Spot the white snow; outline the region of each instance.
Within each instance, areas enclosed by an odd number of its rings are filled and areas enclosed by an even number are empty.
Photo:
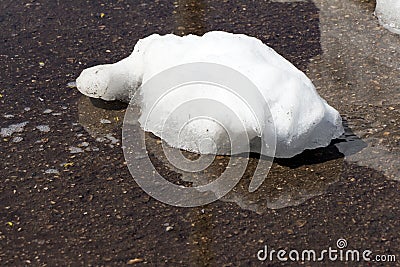
[[[395,33],[400,34],[400,0],[377,0],[375,14],[378,18],[381,25],[391,31]]]
[[[28,123],[28,121],[25,122],[14,124],[11,125],[6,128],[1,128],[1,132],[0,133],[3,138],[5,137],[9,137],[13,134],[17,132],[18,133],[23,132],[24,128]]]
[[[100,122],[102,124],[111,124],[112,122],[110,120],[106,119],[101,119]]]
[[[75,154],[84,152],[84,150],[78,147],[71,146],[70,148],[69,146],[69,150],[71,154]]]
[[[59,171],[56,169],[48,169],[44,171],[46,172],[44,173],[49,174],[59,174]]]
[[[49,125],[40,125],[36,126],[36,128],[37,129],[41,132],[48,133],[46,132],[50,132],[50,128]]]
[[[120,140],[116,138],[110,133],[111,134],[107,134],[106,137],[110,142],[111,140],[111,144],[117,144],[119,141]]]
[[[76,88],[76,82],[74,81],[70,82],[67,83],[67,87],[72,88]]]
[[[24,140],[23,139],[22,137],[17,137],[19,136],[15,137],[11,140],[15,143],[18,143]]]
[[[87,142],[83,142],[79,145],[82,147],[88,147],[89,145],[89,143]]]
[[[214,63],[228,67],[246,76],[257,88],[259,94],[254,96],[252,92],[241,91],[239,97],[231,92],[212,85],[193,85],[191,90],[175,90],[160,101],[156,108],[158,116],[152,116],[150,121],[146,121],[152,99],[164,92],[153,92],[151,87],[139,92],[139,103],[143,113],[139,119],[141,127],[163,138],[171,146],[206,154],[213,154],[217,148],[217,154],[226,154],[230,152],[224,149],[227,137],[223,128],[227,125],[233,129],[235,136],[230,136],[234,145],[241,146],[234,140],[239,140],[247,133],[250,139],[270,134],[274,123],[276,134],[276,157],[291,157],[305,150],[325,146],[343,133],[340,114],[320,97],[312,83],[301,71],[258,39],[241,34],[234,34],[223,32],[209,32],[202,36],[191,35],[180,37],[170,34],[163,36],[156,34],[139,40],[130,56],[114,64],[101,65],[85,69],[77,79],[77,88],[85,95],[106,100],[120,100],[129,102],[140,86],[156,75],[168,69],[184,64],[200,62]],[[163,129],[164,116],[173,110],[177,104],[196,97],[210,99],[225,105],[227,109],[219,108],[218,103],[207,105],[183,105],[170,124]],[[188,127],[184,128],[183,139],[177,138],[175,126],[184,124],[190,117],[194,110],[196,115],[202,112],[216,118],[222,125],[210,120],[199,120],[188,123]],[[255,105],[249,108],[241,98],[254,100]],[[227,112],[230,110],[240,116],[239,124]],[[265,114],[264,118],[255,118],[253,113]],[[267,106],[259,99],[259,95],[266,100]],[[268,117],[268,106],[272,117]],[[165,88],[165,93],[171,88]],[[243,124],[244,128],[237,125]],[[199,143],[205,144],[199,147]]]

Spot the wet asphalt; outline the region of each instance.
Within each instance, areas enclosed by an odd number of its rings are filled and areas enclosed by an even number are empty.
[[[0,114],[1,137],[0,196],[0,264],[7,266],[122,266],[127,264],[141,266],[278,266],[282,265],[329,266],[400,266],[399,132],[400,116],[400,37],[383,29],[373,15],[374,1],[346,0],[320,0],[296,2],[270,1],[124,1],[8,1],[0,2],[1,47]],[[276,160],[264,184],[254,193],[248,193],[247,188],[255,165],[263,160],[253,157],[243,178],[234,190],[217,202],[199,208],[176,208],[154,200],[139,188],[129,173],[121,147],[121,130],[126,106],[120,103],[107,103],[89,99],[66,85],[75,79],[83,69],[94,65],[115,62],[129,55],[137,40],[153,33],[200,34],[212,30],[222,30],[254,36],[269,45],[303,71],[312,79],[318,91],[345,118],[346,134],[326,148],[308,151],[291,159]],[[318,251],[334,247],[339,238],[347,239],[348,249],[371,250],[374,254],[396,255],[397,263],[327,261],[319,262],[301,261],[295,262],[259,261],[256,253],[266,245],[276,250],[311,249]],[[165,161],[161,152],[160,141],[149,134],[148,150],[157,169],[173,180],[180,177]],[[213,175],[221,173],[229,158],[219,156],[209,171]]]

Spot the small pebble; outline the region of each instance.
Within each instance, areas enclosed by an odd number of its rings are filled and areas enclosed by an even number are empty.
[[[74,81],[70,82],[68,82],[67,87],[72,88],[76,88],[77,86],[76,82]]]
[[[102,119],[101,118],[100,123],[105,124],[111,124],[111,121],[107,119]]]
[[[40,126],[36,126],[36,130],[37,129],[41,132],[46,132],[44,133],[50,132],[50,127],[47,125],[38,125]]]
[[[78,147],[69,147],[70,153],[74,154],[79,153],[85,152],[82,150],[84,149],[82,149]]]
[[[143,262],[144,260],[140,258],[134,258],[136,259],[132,259],[127,262],[128,265],[131,265]]]
[[[102,137],[97,137],[96,140],[98,142],[104,142],[106,139]]]
[[[111,135],[113,134],[108,134],[107,133],[106,138],[111,141],[112,144],[117,144],[119,141],[119,139],[118,139],[113,136]]]
[[[11,140],[15,143],[18,143],[22,141],[24,139],[21,137],[15,137]]]
[[[304,220],[301,219],[296,221],[296,225],[300,228],[304,226],[307,222],[308,221]]]
[[[59,174],[59,171],[56,169],[48,169],[44,172],[47,174]]]

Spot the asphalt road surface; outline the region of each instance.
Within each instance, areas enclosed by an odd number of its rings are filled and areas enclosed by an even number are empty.
[[[0,264],[6,266],[122,266],[126,264],[141,266],[273,266],[277,265],[334,266],[400,266],[400,187],[399,182],[400,100],[400,37],[381,28],[373,14],[375,1],[347,0],[280,1],[243,1],[235,0],[213,1],[126,1],[25,0],[21,1],[2,0],[0,4],[1,45],[0,50],[0,125],[2,129],[0,144]],[[306,152],[292,159],[276,161],[263,185],[254,194],[246,191],[252,171],[259,160],[252,157],[246,173],[237,188],[220,200],[199,208],[178,208],[164,204],[148,196],[135,182],[127,168],[121,146],[121,132],[125,106],[118,103],[105,103],[89,99],[66,85],[74,80],[84,68],[99,64],[115,62],[129,55],[138,40],[153,33],[200,34],[212,30],[221,30],[255,36],[269,45],[303,71],[312,79],[318,91],[345,119],[346,135],[326,148]],[[348,245],[341,250],[372,250],[371,262],[359,262],[325,258],[322,262],[304,260],[281,262],[273,253],[273,259],[259,260],[256,254],[263,248],[290,251],[339,249],[338,239],[345,239]],[[149,135],[148,148],[156,168],[174,181],[181,177],[164,163],[159,140]],[[209,172],[218,174],[230,158],[220,156]],[[397,262],[376,262],[380,259],[394,260],[388,256],[395,255]]]

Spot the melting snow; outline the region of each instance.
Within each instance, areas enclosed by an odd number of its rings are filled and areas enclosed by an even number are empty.
[[[36,130],[37,129],[41,132],[46,132],[44,133],[50,132],[50,127],[47,125],[38,125],[40,126],[36,126]]]
[[[378,18],[381,25],[391,31],[395,33],[400,34],[400,1],[398,0],[377,0],[375,14]]]
[[[110,120],[106,119],[102,119],[101,118],[100,123],[105,124],[111,124],[112,122]]]
[[[44,172],[47,174],[59,174],[59,171],[56,169],[48,169]]]
[[[78,147],[75,147],[71,146],[70,148],[69,146],[70,153],[74,154],[79,153],[85,152],[84,151],[84,150]]]
[[[22,137],[14,137],[12,141],[15,143],[18,143],[24,140],[23,139]]]
[[[209,32],[202,36],[191,35],[180,37],[170,34],[162,36],[154,34],[139,41],[130,56],[114,64],[101,65],[85,69],[77,79],[77,88],[85,95],[106,100],[120,100],[129,102],[133,95],[139,96],[136,101],[141,110],[139,121],[143,129],[163,138],[171,146],[205,154],[212,154],[216,152],[221,155],[231,153],[227,145],[227,136],[224,132],[224,127],[229,126],[234,135],[230,136],[238,153],[250,150],[237,141],[247,134],[251,141],[259,137],[270,138],[272,130],[276,129],[276,157],[291,157],[305,150],[328,145],[332,139],[339,137],[343,132],[342,121],[339,113],[320,97],[309,78],[288,61],[258,39],[241,34],[234,34],[223,32]],[[202,62],[224,66],[243,75],[255,85],[256,90],[248,91],[242,89],[226,90],[211,85],[195,84],[188,90],[174,90],[171,94],[168,88],[139,87],[157,75],[180,65]],[[215,104],[179,106],[179,110],[164,127],[165,117],[170,115],[179,103],[187,102],[194,97],[213,100]],[[192,121],[185,129],[180,140],[179,126],[185,125],[192,118],[193,112],[217,119]],[[158,83],[170,82],[168,78]],[[230,80],[234,81],[235,76],[230,75]],[[218,75],[215,79],[219,79],[222,75]],[[229,115],[227,110],[233,111]],[[153,109],[155,102],[157,106]]]
[[[28,121],[25,122],[14,124],[11,125],[6,128],[1,128],[1,132],[0,133],[2,137],[9,137],[13,134],[17,132],[23,132],[24,128],[28,123]]]

